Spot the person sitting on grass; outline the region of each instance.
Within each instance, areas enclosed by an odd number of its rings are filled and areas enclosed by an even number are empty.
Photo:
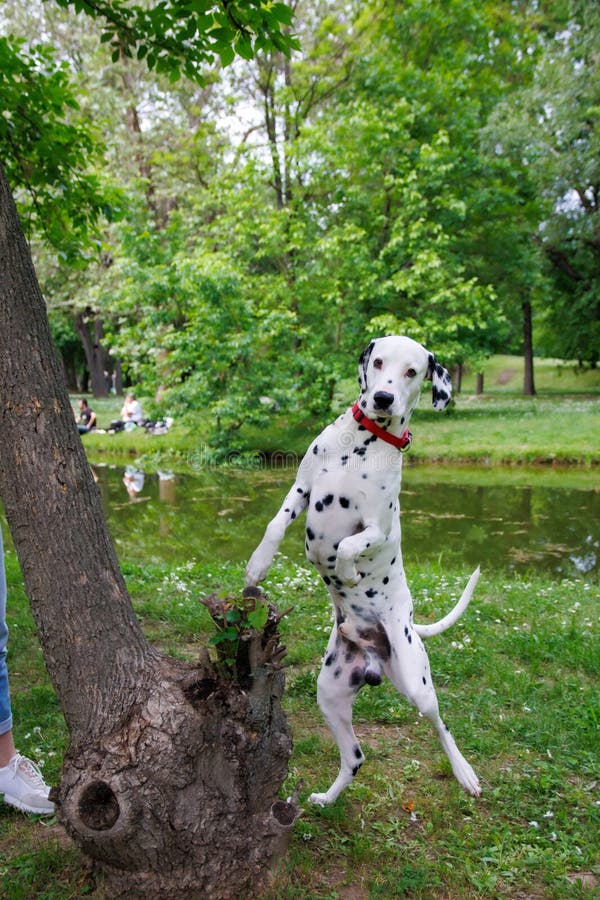
[[[132,429],[143,424],[144,420],[141,406],[132,393],[128,393],[120,413],[120,419],[113,421],[110,426],[109,432],[115,432]]]
[[[121,418],[125,423],[132,422],[136,425],[140,426],[143,422],[143,417],[142,408],[139,402],[132,393],[127,393],[121,412]]]
[[[55,810],[53,802],[48,799],[50,788],[45,782],[39,768],[28,758],[18,753],[15,747],[12,728],[12,717],[6,660],[6,650],[8,635],[8,630],[5,619],[7,591],[1,529],[0,532],[0,793],[5,803],[25,812],[51,816]]]
[[[84,434],[96,429],[97,421],[96,413],[89,406],[86,399],[80,399],[78,402],[80,413],[77,420],[79,433]]]

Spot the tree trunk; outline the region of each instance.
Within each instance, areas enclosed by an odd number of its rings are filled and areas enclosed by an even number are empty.
[[[524,363],[524,377],[523,394],[526,396],[534,396],[536,393],[534,383],[534,369],[533,350],[532,327],[532,309],[529,301],[522,302],[523,324],[523,341]]]
[[[245,631],[246,665],[233,673],[204,657],[196,667],[160,655],[145,639],[132,608],[104,520],[100,500],[73,418],[62,372],[54,354],[43,300],[5,176],[0,166],[0,435],[0,490],[36,622],[47,668],[71,734],[57,795],[58,813],[69,833],[107,880],[107,896],[158,898],[251,896],[260,890],[296,816],[296,804],[277,800],[291,750],[291,739],[280,705],[284,676],[275,664],[283,652],[277,645],[277,618],[272,611],[263,632]]]
[[[113,386],[115,394],[119,396],[123,394],[123,376],[121,360],[116,358],[113,362]]]
[[[463,363],[457,363],[454,372],[454,390],[456,394],[460,393],[462,389]]]
[[[478,373],[476,377],[476,387],[475,391],[476,395],[482,395],[484,391],[484,373]]]
[[[107,354],[102,344],[103,332],[103,326],[102,319],[88,310],[85,314],[79,311],[75,315],[74,326],[81,339],[91,380],[91,390],[94,397],[108,397],[109,390],[105,373],[107,369]],[[89,324],[90,320],[92,324],[92,332],[90,332]]]

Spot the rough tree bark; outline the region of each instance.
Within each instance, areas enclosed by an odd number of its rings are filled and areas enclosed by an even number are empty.
[[[229,677],[206,656],[195,666],[161,656],[145,639],[134,614],[103,517],[99,495],[74,424],[63,377],[52,346],[43,300],[4,173],[0,169],[0,492],[19,558],[48,670],[71,734],[58,792],[59,814],[69,833],[107,879],[107,896],[159,898],[252,896],[264,884],[270,866],[296,816],[295,804],[277,800],[291,750],[290,734],[279,704],[283,675],[278,669],[277,618],[272,612],[264,632],[247,632],[245,678]]]

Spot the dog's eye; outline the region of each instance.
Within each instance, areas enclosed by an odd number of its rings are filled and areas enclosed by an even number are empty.
[[[373,362],[373,366],[377,369],[381,369],[383,366],[383,362],[381,358],[376,358]]]
[[[415,369],[413,368],[409,368],[406,373],[406,376],[410,378],[414,378],[417,374]]]

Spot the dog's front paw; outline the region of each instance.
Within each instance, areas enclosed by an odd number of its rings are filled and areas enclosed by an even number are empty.
[[[314,805],[324,807],[330,804],[331,801],[328,798],[327,793],[313,793],[308,797],[308,802]]]
[[[344,559],[339,556],[336,561],[335,572],[336,576],[347,586],[352,587],[358,584],[363,577],[358,571],[353,559]]]
[[[264,579],[273,559],[257,549],[251,557],[246,567],[245,574],[245,578],[246,586],[255,586]]]

